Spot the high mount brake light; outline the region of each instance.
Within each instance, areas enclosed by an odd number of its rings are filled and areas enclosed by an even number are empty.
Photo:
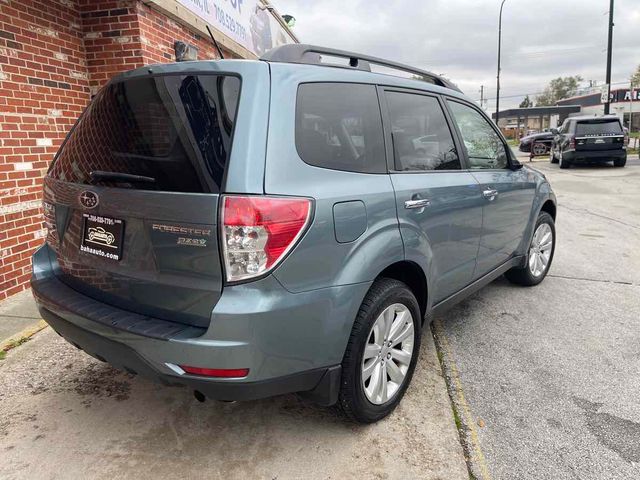
[[[311,200],[306,198],[258,196],[224,196],[221,221],[224,263],[227,281],[237,281],[260,276],[272,270],[284,257],[302,235],[308,226],[311,214]]]

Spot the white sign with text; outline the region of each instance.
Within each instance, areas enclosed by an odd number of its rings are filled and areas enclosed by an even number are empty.
[[[293,39],[275,18],[272,13],[257,0],[176,0],[182,5],[201,18],[211,26],[220,31],[225,35],[256,55],[260,56],[269,49],[288,43],[294,43]]]

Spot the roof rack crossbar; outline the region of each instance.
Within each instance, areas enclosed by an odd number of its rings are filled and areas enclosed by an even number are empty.
[[[458,87],[448,80],[436,74],[393,61],[347,51],[306,44],[287,44],[270,50],[262,55],[260,59],[265,61],[274,62],[308,64],[357,69],[371,72],[371,65],[377,65],[415,75],[418,80],[422,79],[443,87],[459,91]],[[322,55],[347,59],[349,65],[326,62],[322,62]]]

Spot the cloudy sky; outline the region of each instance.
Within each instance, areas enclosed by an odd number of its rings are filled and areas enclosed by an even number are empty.
[[[294,30],[301,42],[357,51],[395,60],[445,75],[456,83],[470,98],[479,99],[480,86],[485,85],[488,111],[495,110],[495,88],[499,0],[271,0],[281,14],[292,14],[297,20]],[[607,28],[609,0],[506,0],[503,13],[501,93],[501,109],[517,105],[527,93],[533,98],[551,79],[559,76],[580,75],[585,79],[605,83]],[[640,62],[640,0],[615,0],[612,84],[627,81]]]

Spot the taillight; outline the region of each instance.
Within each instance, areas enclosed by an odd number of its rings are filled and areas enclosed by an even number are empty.
[[[574,149],[576,148],[576,144],[575,137],[571,136],[569,140],[569,147],[570,149]]]
[[[311,200],[306,198],[255,196],[224,196],[221,221],[224,263],[227,281],[238,281],[262,275],[273,269],[295,244],[304,232],[310,220],[311,212]]]

